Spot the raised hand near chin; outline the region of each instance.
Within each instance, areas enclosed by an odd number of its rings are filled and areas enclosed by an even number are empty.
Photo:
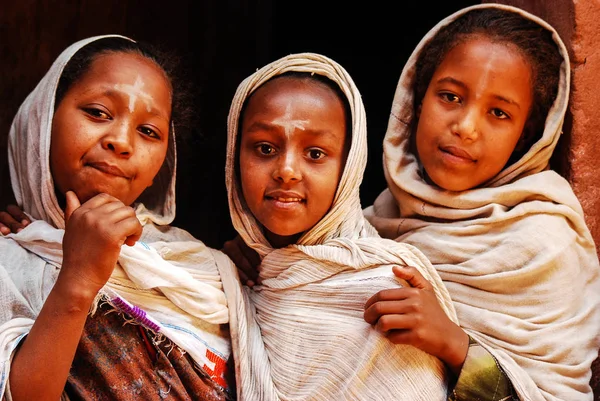
[[[100,194],[90,199],[82,205],[74,192],[68,191],[66,195],[65,219],[66,223],[65,233],[63,239],[63,262],[57,285],[67,283],[70,287],[81,291],[83,296],[94,296],[104,286],[111,274],[117,262],[123,244],[133,246],[140,237],[142,232],[142,227],[134,212],[133,208],[125,205],[118,199],[106,194]]]

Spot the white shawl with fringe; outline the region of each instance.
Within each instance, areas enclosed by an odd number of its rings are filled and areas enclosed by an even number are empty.
[[[233,224],[245,242],[261,255],[260,275],[263,284],[252,289],[240,286],[236,271],[221,271],[230,309],[230,326],[236,370],[238,399],[243,400],[412,400],[445,400],[447,395],[446,369],[440,360],[414,347],[395,345],[363,320],[364,303],[379,290],[398,287],[399,283],[392,272],[392,265],[415,266],[433,284],[438,300],[451,319],[457,321],[447,290],[429,262],[415,247],[380,238],[363,216],[359,198],[359,188],[366,163],[366,118],[361,96],[347,72],[333,60],[317,54],[303,53],[286,56],[262,68],[243,81],[237,89],[229,114],[226,180]],[[250,94],[268,79],[287,71],[301,71],[324,75],[338,84],[348,99],[352,114],[352,141],[346,165],[331,209],[317,225],[303,235],[297,244],[281,249],[273,249],[265,238],[261,228],[246,205],[235,172],[236,141],[241,108]]]
[[[388,187],[364,213],[382,236],[416,246],[431,260],[452,296],[461,327],[495,356],[523,400],[592,400],[590,365],[597,355],[600,344],[600,282],[598,258],[593,240],[586,226],[581,206],[567,181],[548,168],[551,155],[561,134],[569,93],[570,66],[567,51],[559,36],[547,23],[521,10],[507,6],[484,4],[464,9],[443,20],[427,34],[415,50],[403,70],[396,91],[384,144],[384,165]],[[409,151],[410,123],[414,116],[412,87],[415,61],[423,46],[440,28],[469,9],[497,7],[520,13],[551,31],[564,58],[558,95],[547,118],[543,135],[520,160],[505,169],[482,187],[461,192],[449,192],[428,184],[421,177],[416,157]]]
[[[136,204],[136,214],[144,227],[142,239],[132,247],[123,246],[118,264],[106,285],[100,292],[96,302],[103,298],[122,311],[132,314],[137,322],[168,338],[191,355],[198,365],[211,371],[215,366],[213,353],[226,362],[231,351],[228,333],[221,325],[228,322],[228,311],[217,264],[232,265],[231,261],[223,254],[207,247],[185,231],[166,226],[173,220],[175,211],[175,168],[176,164],[175,137],[171,135],[166,161],[153,185],[140,199],[148,199],[148,208],[142,203]],[[11,360],[16,346],[29,331],[56,279],[62,262],[62,237],[64,233],[64,214],[57,201],[49,165],[49,153],[55,92],[62,70],[74,53],[86,44],[106,36],[99,36],[82,40],[68,47],[57,59],[44,77],[22,104],[12,124],[9,136],[9,157],[13,190],[17,201],[35,221],[18,234],[11,234],[0,240],[0,397],[10,397],[7,387]]]

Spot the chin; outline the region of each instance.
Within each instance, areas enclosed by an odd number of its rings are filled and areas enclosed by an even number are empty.
[[[298,230],[288,229],[271,230],[266,226],[266,236],[269,241],[273,246],[278,247],[294,244],[301,237],[304,232],[298,232]]]
[[[444,190],[458,192],[470,189],[472,186],[459,182],[453,181],[446,179],[438,179],[440,178],[435,179],[430,176],[430,179],[435,185]]]

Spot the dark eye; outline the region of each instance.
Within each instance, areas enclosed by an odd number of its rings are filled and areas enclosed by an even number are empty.
[[[84,108],[83,110],[89,115],[95,118],[103,119],[107,119],[107,120],[111,119],[111,116],[106,112],[98,108],[90,107],[88,108]]]
[[[444,100],[451,103],[456,103],[460,102],[460,98],[456,95],[452,93],[446,92],[442,92],[441,94],[440,92],[440,97]]]
[[[139,131],[143,134],[148,136],[152,138],[155,138],[160,139],[160,135],[154,130],[148,127],[143,126],[139,128]]]
[[[258,152],[263,155],[272,155],[275,151],[274,147],[268,144],[262,143],[264,144],[259,144],[257,147]]]
[[[315,160],[319,160],[325,157],[325,153],[322,150],[318,149],[311,149],[308,151],[308,155],[310,159]]]
[[[497,118],[504,119],[509,118],[508,114],[503,111],[503,110],[496,108],[495,108],[491,110],[491,114]]]

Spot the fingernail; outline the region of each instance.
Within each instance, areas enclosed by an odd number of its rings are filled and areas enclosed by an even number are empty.
[[[23,226],[27,226],[29,223],[29,221],[25,219],[24,218],[21,222],[21,223]]]

